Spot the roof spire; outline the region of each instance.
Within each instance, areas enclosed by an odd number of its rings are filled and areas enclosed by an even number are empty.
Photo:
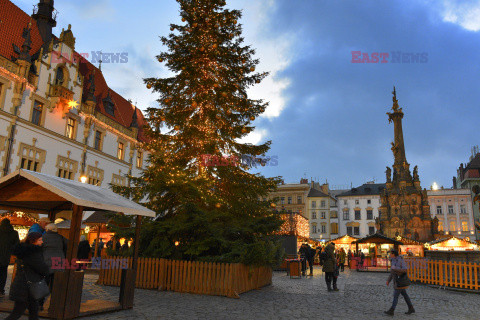
[[[397,98],[396,97],[396,89],[394,85],[392,93],[393,95],[392,99],[393,103],[393,107],[391,108],[395,111],[398,110],[399,107]]]
[[[134,128],[138,128],[138,124],[137,119],[138,121],[137,113],[137,109],[135,105],[134,112],[132,118],[132,123],[131,121],[130,127]]]
[[[99,63],[99,67],[97,68],[101,71],[102,60],[100,58]]]

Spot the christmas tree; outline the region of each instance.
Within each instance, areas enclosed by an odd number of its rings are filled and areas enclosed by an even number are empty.
[[[262,81],[268,74],[255,72],[255,68],[259,61],[252,58],[255,52],[250,46],[243,45],[242,28],[238,21],[241,17],[241,11],[226,9],[224,0],[178,0],[182,24],[171,24],[171,34],[160,39],[167,49],[157,56],[158,61],[165,64],[175,75],[165,78],[147,78],[144,83],[156,93],[160,95],[158,108],[148,108],[147,115],[150,126],[146,129],[149,140],[143,147],[151,152],[149,159],[150,165],[141,178],[132,178],[132,187],[126,191],[138,201],[147,196],[151,208],[162,216],[156,222],[146,225],[143,229],[141,244],[142,254],[155,256],[264,264],[271,263],[278,251],[268,238],[282,223],[272,211],[269,202],[263,199],[278,185],[279,178],[266,178],[259,174],[249,173],[250,168],[265,163],[244,159],[263,159],[270,146],[270,141],[257,145],[238,142],[255,128],[251,124],[267,107],[266,101],[248,99],[247,88]]]

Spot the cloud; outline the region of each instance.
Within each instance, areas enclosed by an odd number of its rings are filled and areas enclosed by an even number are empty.
[[[455,0],[443,0],[442,5],[441,13],[443,17],[443,21],[453,23],[459,25],[467,30],[476,32],[480,30],[480,2],[476,0],[465,0],[461,1]]]

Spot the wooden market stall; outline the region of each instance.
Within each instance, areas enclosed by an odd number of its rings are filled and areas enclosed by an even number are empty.
[[[403,243],[403,245],[399,245],[399,254],[408,256],[409,257],[424,257],[424,255],[425,243],[399,236],[398,235],[395,239]]]
[[[392,249],[399,250],[399,246],[404,244],[403,242],[387,237],[381,234],[376,233],[355,241],[356,251],[359,252],[358,246],[363,244],[367,244],[369,249],[368,253],[363,260],[358,257],[357,259],[359,262],[359,266],[358,270],[370,270],[374,271],[379,270],[388,270],[389,266],[389,262],[388,251]]]
[[[31,214],[19,211],[2,211],[0,214],[0,222],[5,219],[9,219],[12,226],[18,232],[20,240],[22,240],[27,236],[28,230],[32,225],[38,221],[38,214]]]
[[[102,240],[105,246],[109,240],[113,237],[113,233],[107,228],[108,224],[110,221],[112,212],[104,211],[94,211],[88,218],[83,221],[90,229],[90,231],[87,238],[90,244],[95,243],[95,246],[93,256],[100,256],[99,251],[99,247],[100,239]]]
[[[135,249],[131,268],[122,271],[119,301],[90,300],[82,303],[82,297],[84,273],[73,268],[55,273],[54,285],[51,296],[49,306],[45,305],[45,311],[41,312],[39,316],[56,319],[72,319],[77,317],[118,310],[133,308],[135,281],[138,257],[138,250],[141,220],[142,216],[155,217],[154,212],[107,189],[74,181],[20,169],[0,179],[0,210],[30,212],[38,214],[48,214],[49,218],[53,221],[58,213],[69,212],[71,223],[69,234],[69,244],[66,257],[67,261],[75,261],[77,257],[81,223],[84,210],[106,210],[136,216],[136,234],[134,243]],[[0,304],[0,311],[11,312],[13,308],[13,301],[3,300]]]
[[[458,238],[454,236],[450,236],[442,239],[438,239],[431,242],[426,243],[426,249],[433,251],[472,251],[479,250],[479,246],[476,243],[468,241],[467,240]]]
[[[343,248],[347,254],[350,249],[353,253],[355,247],[352,243],[360,238],[353,237],[349,235],[343,235],[345,236],[338,237],[328,241],[328,243],[333,242],[335,245],[335,249]]]
[[[58,233],[60,234],[69,240],[69,237],[71,225],[71,221],[69,220],[64,220],[62,221],[54,224],[56,225],[58,229]],[[82,223],[80,228],[82,234],[84,231],[86,226],[83,224]]]

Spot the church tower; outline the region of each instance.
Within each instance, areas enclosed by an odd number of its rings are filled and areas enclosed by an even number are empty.
[[[389,122],[394,124],[394,142],[391,143],[391,149],[394,155],[393,174],[391,168],[387,167],[386,174],[386,187],[381,196],[381,206],[379,209],[379,217],[377,220],[377,229],[383,234],[391,238],[400,236],[420,241],[428,241],[433,240],[434,236],[438,231],[438,219],[431,218],[426,189],[421,189],[417,166],[414,167],[412,176],[406,157],[403,134],[402,121],[404,114],[398,103],[394,86],[392,112],[387,113]]]

